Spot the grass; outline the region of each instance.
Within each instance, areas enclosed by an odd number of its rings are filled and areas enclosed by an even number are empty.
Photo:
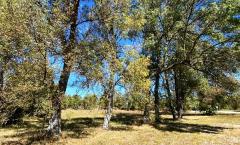
[[[55,141],[43,140],[41,129],[43,128],[43,124],[36,118],[26,118],[21,126],[14,126],[7,128],[0,128],[0,144],[6,145],[10,144],[12,145],[19,144],[17,145],[34,144],[62,144],[79,145],[77,144],[86,145],[159,145],[173,145],[178,144],[182,145],[193,144],[205,145],[214,144],[224,145],[229,144],[235,145],[240,144],[240,115],[218,115],[212,116],[190,115],[186,116],[180,121],[172,121],[169,115],[162,115],[162,123],[158,125],[152,124],[143,124],[141,112],[137,111],[122,111],[120,110],[114,111],[114,115],[111,124],[111,129],[107,131],[102,129],[104,111],[98,110],[65,110],[62,114],[63,121],[62,122],[62,128],[63,132],[62,139]]]

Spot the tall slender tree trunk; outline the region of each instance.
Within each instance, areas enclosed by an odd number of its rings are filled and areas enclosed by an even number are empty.
[[[184,107],[184,95],[180,92],[177,98],[177,118],[180,119],[183,117]]]
[[[130,110],[131,106],[131,104],[129,98],[127,96],[127,108],[126,108],[128,112]]]
[[[126,102],[127,102],[126,106],[126,110],[129,111],[131,107],[130,99],[130,95],[129,88],[127,88],[126,93]]]
[[[181,119],[183,114],[184,97],[183,91],[181,87],[181,72],[180,70],[176,70],[175,68],[174,80],[175,78],[175,85],[176,101],[176,107],[177,115],[177,119]]]
[[[170,89],[169,83],[169,79],[167,73],[164,73],[165,83],[165,87],[168,97],[167,98],[167,102],[170,109],[171,113],[173,117],[173,120],[176,120],[176,113],[174,105],[172,101],[172,95]]]
[[[2,106],[4,101],[3,96],[3,92],[4,78],[4,72],[2,62],[0,62],[0,106]]]
[[[47,129],[48,133],[48,134],[57,136],[61,135],[61,101],[65,94],[68,82],[69,77],[71,72],[72,66],[73,65],[72,62],[73,56],[71,56],[72,52],[72,51],[75,47],[76,43],[76,33],[78,17],[78,12],[80,4],[80,0],[74,0],[73,3],[73,11],[71,12],[70,8],[66,8],[70,11],[67,11],[71,14],[70,19],[70,31],[69,42],[67,43],[65,43],[66,39],[65,37],[62,38],[63,50],[62,54],[63,56],[63,70],[62,70],[58,86],[56,93],[53,96],[52,101],[53,109],[54,111],[50,120],[49,121],[49,125]],[[69,2],[71,1],[66,1]]]
[[[149,107],[149,103],[145,103],[143,117],[143,121],[144,123],[148,123],[150,119],[150,114]]]
[[[114,76],[115,72],[113,68],[115,67],[115,65],[114,61],[110,61],[110,67],[109,65],[110,73],[109,89],[108,96],[108,104],[105,115],[104,119],[103,128],[105,129],[109,129],[109,126],[112,115],[113,105],[113,98],[115,94],[115,80]],[[114,50],[116,50],[115,55],[114,57],[113,55],[113,59],[117,59],[117,46],[116,37],[114,33],[114,19],[112,19],[110,24],[109,27],[108,37],[104,39],[108,41]]]
[[[2,94],[4,81],[4,72],[2,62],[0,62],[0,96]]]
[[[154,95],[154,99],[155,97],[154,103],[155,107],[154,105],[155,111],[155,122],[158,123],[161,121],[160,118],[160,105],[159,90],[159,85],[160,75],[161,74],[157,73],[155,75],[155,80]]]
[[[109,129],[109,126],[112,115],[113,103],[113,99],[115,91],[114,88],[115,90],[114,85],[114,76],[115,75],[111,74],[109,85],[109,89],[107,94],[108,98],[108,103],[105,114],[103,126],[104,129]]]
[[[149,107],[151,100],[151,92],[149,89],[148,101],[145,103],[143,115],[143,121],[144,123],[148,123],[150,120],[150,105]]]

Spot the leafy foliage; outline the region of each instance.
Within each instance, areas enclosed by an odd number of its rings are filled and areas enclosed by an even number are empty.
[[[240,23],[239,14],[239,2],[235,0],[208,1],[190,0],[173,1],[157,0],[97,0],[93,1],[73,0],[0,0],[0,125],[8,125],[20,122],[25,115],[50,118],[48,131],[59,135],[61,131],[61,109],[106,109],[105,121],[107,128],[112,115],[112,109],[144,110],[144,117],[151,110],[155,110],[155,121],[160,120],[160,110],[170,111],[174,119],[181,119],[184,111],[189,109],[202,111],[210,116],[220,109],[239,109],[239,89],[240,85],[238,76],[240,67],[239,30]],[[76,76],[73,84],[79,89],[87,89],[97,85],[98,93],[83,97],[75,96],[66,96],[67,87],[71,85],[70,76]]]

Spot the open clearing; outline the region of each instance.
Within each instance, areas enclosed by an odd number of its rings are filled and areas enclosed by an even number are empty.
[[[62,122],[63,133],[62,138],[58,141],[42,139],[40,130],[43,128],[44,124],[40,123],[39,120],[32,118],[26,118],[22,126],[13,126],[10,128],[0,128],[0,144],[10,144],[12,145],[17,144],[21,145],[30,144],[62,144],[79,145],[77,144],[86,145],[157,145],[164,144],[162,145],[178,144],[185,145],[192,144],[207,145],[211,144],[224,145],[230,144],[235,145],[240,144],[240,117],[239,113],[228,115],[203,116],[199,115],[187,115],[180,121],[172,121],[168,115],[162,115],[163,121],[160,125],[148,124],[143,124],[142,119],[142,112],[134,111],[114,111],[114,116],[111,123],[111,129],[108,131],[102,129],[103,117],[104,112],[101,110],[65,110],[62,114],[63,121]]]

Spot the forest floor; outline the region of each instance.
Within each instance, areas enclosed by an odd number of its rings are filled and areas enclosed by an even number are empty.
[[[62,114],[63,121],[62,122],[62,138],[58,141],[43,139],[41,136],[41,129],[45,126],[37,118],[26,118],[21,126],[14,126],[7,128],[0,128],[0,144],[7,145],[43,144],[53,144],[60,145],[58,144],[81,145],[196,145],[207,145],[211,144],[224,145],[240,145],[240,114],[225,113],[212,116],[206,116],[188,113],[181,121],[172,121],[170,115],[162,115],[162,123],[158,125],[152,124],[143,124],[142,117],[142,112],[138,111],[127,111],[115,110],[114,113],[111,124],[111,130],[106,130],[102,129],[104,111],[100,110],[64,110]]]

